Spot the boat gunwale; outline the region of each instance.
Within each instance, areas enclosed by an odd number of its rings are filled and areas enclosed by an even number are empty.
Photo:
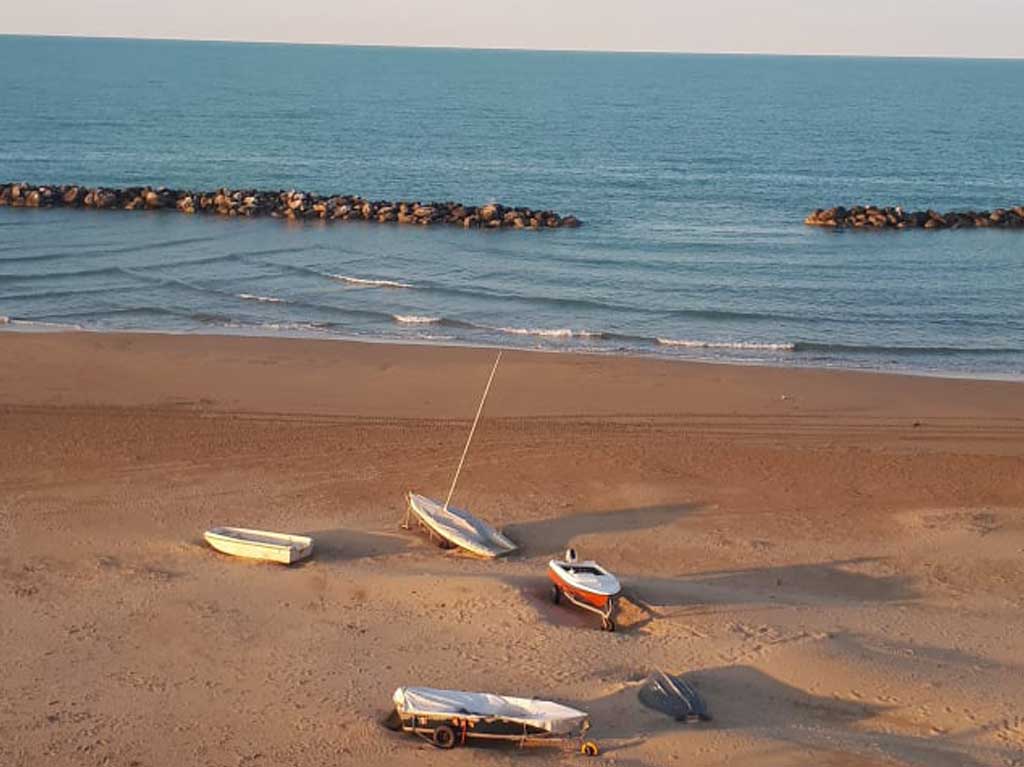
[[[266,533],[271,531],[259,531],[254,529],[217,527],[204,531],[204,538],[212,545],[211,538],[220,541],[275,550],[291,550],[299,553],[312,546],[314,540],[310,537],[287,534],[275,534],[282,536],[280,543],[272,540],[257,540],[250,538],[225,534],[217,531],[232,530]]]
[[[407,505],[420,523],[427,527],[430,531],[455,546],[478,556],[486,558],[496,558],[510,554],[520,547],[487,522],[472,515],[468,511],[454,507],[447,509],[450,514],[453,508],[466,514],[485,526],[494,535],[488,535],[486,539],[475,540],[466,533],[452,538],[453,528],[445,528],[440,521],[423,509],[419,508],[413,498],[421,498],[443,508],[438,502],[410,490],[407,494]],[[487,542],[495,544],[488,547]]]
[[[553,573],[562,583],[571,588],[591,594],[595,596],[612,598],[622,593],[621,581],[613,574],[594,561],[590,560],[573,564],[577,566],[588,566],[598,570],[602,575],[613,579],[616,584],[616,588],[613,592],[606,589],[597,589],[575,582],[572,578],[572,573],[567,572],[565,568],[571,564],[564,561],[552,559],[549,563],[549,572]]]

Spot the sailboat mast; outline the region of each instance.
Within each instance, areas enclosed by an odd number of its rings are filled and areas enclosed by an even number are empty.
[[[499,351],[485,388],[465,446],[444,505],[444,510],[447,511],[454,492],[479,420],[481,415],[500,361],[503,353]]]

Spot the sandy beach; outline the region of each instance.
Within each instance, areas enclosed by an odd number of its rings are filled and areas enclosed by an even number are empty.
[[[626,766],[755,764],[763,767],[901,765],[968,767],[1020,765],[1024,746],[1024,384],[831,371],[742,367],[579,355],[505,352],[455,500],[505,530],[523,549],[507,560],[484,562],[439,549],[418,534],[399,529],[407,489],[443,498],[494,355],[492,350],[239,337],[69,333],[0,333],[0,765],[82,765],[457,765],[594,763]],[[549,698],[589,711],[604,755],[591,761],[553,749],[467,748],[446,752],[378,725],[399,685],[424,685]],[[546,561],[570,544],[619,574],[628,597],[614,635],[599,631],[592,617],[547,601]],[[309,533],[318,546],[313,560],[291,568],[234,561],[207,548],[200,534],[218,523]],[[639,706],[637,684],[655,668],[691,678],[707,701],[715,721],[687,727]]]

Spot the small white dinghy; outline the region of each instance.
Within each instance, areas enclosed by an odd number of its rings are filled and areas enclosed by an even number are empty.
[[[216,527],[204,532],[204,538],[211,547],[225,554],[245,558],[291,564],[310,556],[313,550],[313,538],[261,530],[232,527]]]
[[[411,492],[407,495],[409,509],[420,524],[450,544],[461,548],[480,557],[493,558],[508,554],[516,550],[517,546],[505,536],[485,522],[462,510],[450,506],[446,507],[431,499]]]

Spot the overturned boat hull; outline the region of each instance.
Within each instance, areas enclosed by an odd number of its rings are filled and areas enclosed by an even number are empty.
[[[711,715],[705,702],[693,685],[680,676],[675,676],[659,671],[649,677],[639,691],[638,697],[645,706],[663,713],[673,718],[677,721],[690,723],[711,720]]]

